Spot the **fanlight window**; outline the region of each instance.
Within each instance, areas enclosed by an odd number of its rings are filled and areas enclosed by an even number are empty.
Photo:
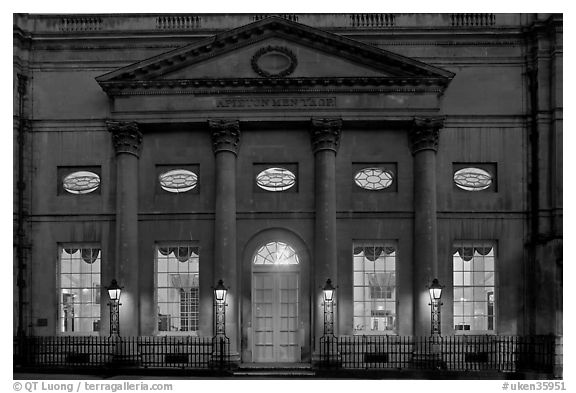
[[[294,265],[299,264],[299,260],[298,256],[293,248],[285,243],[281,242],[271,242],[260,248],[254,257],[253,262],[256,265]]]
[[[63,188],[68,192],[74,194],[87,194],[97,190],[100,184],[100,177],[95,173],[87,171],[77,171],[66,176],[63,180]]]
[[[456,186],[464,190],[469,191],[481,191],[489,188],[492,184],[492,175],[488,172],[484,170],[479,168],[470,167],[468,168],[464,168],[459,170],[454,173],[454,182]]]
[[[371,168],[365,168],[360,170],[355,174],[354,179],[355,183],[360,187],[369,190],[381,190],[389,187],[392,185],[394,177],[392,172],[388,170],[380,168],[373,167]]]
[[[256,179],[258,187],[267,191],[284,191],[289,189],[295,185],[296,179],[295,174],[288,170],[283,168],[268,168],[257,175]]]
[[[189,191],[196,187],[198,182],[198,178],[196,174],[190,171],[183,169],[175,169],[163,173],[159,175],[159,180],[161,188],[166,191],[173,193],[181,193]]]

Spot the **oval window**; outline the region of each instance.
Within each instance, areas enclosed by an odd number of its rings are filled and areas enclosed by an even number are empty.
[[[393,182],[394,177],[392,172],[386,169],[371,167],[373,168],[365,168],[360,170],[355,174],[354,179],[355,183],[360,187],[369,190],[381,190],[390,187]]]
[[[251,63],[253,70],[259,75],[265,77],[284,77],[293,73],[297,65],[297,59],[295,54],[288,48],[280,46],[269,46],[259,49],[252,58]]]
[[[264,54],[259,58],[257,63],[260,68],[265,71],[273,75],[278,74],[284,71],[288,70],[291,65],[291,61],[290,57],[283,53],[277,51],[273,51]]]
[[[454,173],[454,183],[460,188],[467,191],[479,191],[484,190],[488,188],[492,185],[492,175],[485,170],[478,168],[471,167],[465,168],[459,170]]]
[[[258,187],[259,187],[267,191],[283,191],[289,189],[295,185],[296,179],[295,174],[288,170],[283,168],[268,168],[257,175],[256,179]]]
[[[163,173],[159,175],[159,179],[160,185],[162,189],[168,192],[175,193],[181,193],[189,191],[197,186],[198,178],[196,174],[188,170],[182,169],[175,169]]]
[[[100,184],[100,177],[95,173],[87,171],[80,171],[69,174],[63,180],[63,188],[68,192],[74,194],[87,194],[97,190]]]

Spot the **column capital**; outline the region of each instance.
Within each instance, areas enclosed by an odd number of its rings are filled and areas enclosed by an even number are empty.
[[[443,127],[444,117],[432,117],[428,118],[418,117],[414,117],[412,123],[411,129],[409,131],[410,147],[413,155],[422,150],[432,150],[436,152],[438,148],[439,133],[439,129]]]
[[[139,130],[139,125],[135,122],[107,121],[106,125],[108,129],[112,134],[112,140],[117,154],[124,153],[132,154],[139,158],[139,155],[143,138],[142,134]]]
[[[342,120],[338,118],[312,118],[311,121],[311,129],[310,129],[312,141],[312,146],[314,153],[315,153],[321,150],[332,150],[337,153],[339,145],[342,125]]]
[[[230,151],[237,155],[239,147],[240,137],[240,126],[238,120],[209,119],[208,124],[212,133],[212,140],[214,153],[217,153],[221,151]]]

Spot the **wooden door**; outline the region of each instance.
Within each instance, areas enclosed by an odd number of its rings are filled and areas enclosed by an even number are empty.
[[[254,362],[300,362],[300,347],[298,337],[299,309],[299,272],[290,272],[272,271],[270,272],[254,272],[253,277],[252,305],[253,315],[253,356]]]

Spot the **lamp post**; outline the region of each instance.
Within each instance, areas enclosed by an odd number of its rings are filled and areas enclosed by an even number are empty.
[[[110,300],[108,304],[110,307],[110,337],[120,337],[119,316],[119,307],[122,303],[119,303],[122,287],[120,287],[115,278],[111,282],[110,286],[106,287]]]
[[[225,314],[226,300],[228,288],[224,286],[223,280],[220,279],[217,285],[214,289],[214,294],[216,313],[215,336],[226,337],[225,320]]]
[[[337,338],[334,334],[334,300],[335,288],[332,284],[331,279],[327,279],[323,289],[324,325],[323,335],[320,338],[320,358],[325,367],[337,364]]]
[[[324,335],[334,335],[334,315],[333,309],[335,288],[332,284],[331,279],[327,279],[326,283],[323,288],[324,300]]]
[[[441,326],[440,309],[442,304],[441,300],[442,290],[444,286],[440,285],[438,279],[434,278],[431,284],[428,288],[429,290],[431,310],[431,335],[439,337],[441,334]]]
[[[225,365],[225,358],[229,349],[227,346],[229,346],[229,340],[226,335],[225,318],[226,299],[228,288],[224,285],[223,280],[220,279],[216,287],[213,288],[214,292],[215,312],[215,335],[213,338],[213,346],[214,350],[213,355],[214,359],[222,370]]]

